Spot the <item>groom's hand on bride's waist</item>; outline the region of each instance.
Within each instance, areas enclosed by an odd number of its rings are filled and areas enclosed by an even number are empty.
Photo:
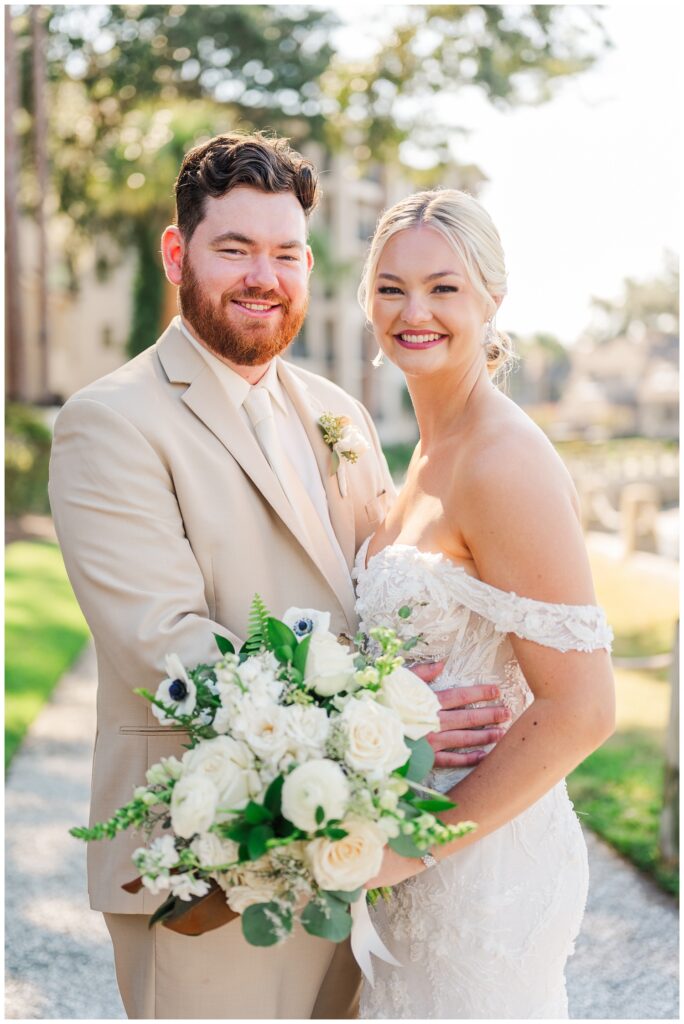
[[[435,767],[463,767],[475,765],[487,755],[483,747],[496,743],[505,733],[503,726],[510,721],[510,713],[500,702],[500,690],[495,684],[450,688],[436,693],[443,708],[439,714],[441,726],[440,731],[429,734],[427,738],[435,752]],[[413,672],[426,682],[430,682],[440,674],[444,666],[443,662],[413,666]],[[476,708],[469,705],[486,702],[486,706]]]

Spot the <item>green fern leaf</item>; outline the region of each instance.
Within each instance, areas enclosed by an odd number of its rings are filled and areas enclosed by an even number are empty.
[[[240,651],[240,656],[242,660],[247,657],[267,649],[267,624],[270,613],[259,595],[255,594],[250,610],[248,621],[248,636]]]

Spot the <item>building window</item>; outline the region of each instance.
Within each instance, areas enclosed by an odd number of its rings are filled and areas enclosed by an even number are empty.
[[[326,320],[324,330],[324,355],[326,374],[333,380],[335,371],[335,355],[334,332],[334,326],[331,320]]]
[[[303,325],[292,344],[290,351],[291,355],[295,358],[300,358],[304,359],[309,357],[310,353],[307,338],[306,329],[306,325]]]

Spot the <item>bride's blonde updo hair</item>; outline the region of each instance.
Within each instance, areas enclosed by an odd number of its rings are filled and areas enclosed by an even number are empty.
[[[391,237],[400,231],[419,226],[428,226],[440,232],[463,261],[470,283],[486,303],[488,320],[496,315],[497,307],[493,297],[506,295],[507,279],[503,249],[498,232],[490,216],[477,200],[467,193],[459,190],[443,188],[416,193],[398,202],[381,216],[371,243],[358,292],[359,301],[367,316],[371,320],[373,291],[379,260],[385,245]],[[504,333],[494,328],[485,350],[488,371],[493,375],[514,355],[511,339]]]

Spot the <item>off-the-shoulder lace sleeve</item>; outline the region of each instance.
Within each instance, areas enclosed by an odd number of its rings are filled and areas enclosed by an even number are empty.
[[[611,650],[613,632],[607,622],[603,609],[594,605],[572,605],[547,603],[500,590],[472,577],[462,576],[461,583],[464,591],[468,592],[467,603],[472,609],[492,622],[497,632],[514,634],[520,637],[563,652],[573,650],[588,652],[600,649]]]

